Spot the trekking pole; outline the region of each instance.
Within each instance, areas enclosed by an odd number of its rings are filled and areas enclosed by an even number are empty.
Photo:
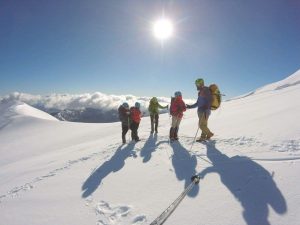
[[[191,151],[193,146],[195,142],[195,140],[197,136],[199,130],[199,126],[196,132],[195,136],[192,143],[191,147],[189,151]]]

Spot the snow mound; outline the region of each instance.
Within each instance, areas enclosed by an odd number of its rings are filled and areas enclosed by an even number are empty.
[[[266,85],[260,88],[253,92],[256,93],[260,93],[268,91],[279,90],[293,86],[298,85],[300,84],[300,69],[293,74],[286,78],[280,81]]]
[[[266,85],[248,93],[232,98],[226,101],[230,101],[243,98],[254,95],[272,91],[276,91],[288,88],[293,87],[300,84],[300,69],[293,74],[282,80],[269,84]]]
[[[0,118],[3,120],[6,120],[13,117],[23,116],[24,117],[31,117],[41,119],[55,121],[59,121],[56,118],[42,111],[30,106],[27,104],[22,102],[16,101],[8,101],[2,100],[0,103],[0,114],[4,116]]]

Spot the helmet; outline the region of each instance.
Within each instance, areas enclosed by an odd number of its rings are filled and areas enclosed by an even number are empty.
[[[136,102],[135,105],[136,108],[140,108],[140,103],[138,102]]]
[[[174,95],[176,96],[174,97],[182,96],[182,93],[180,91],[176,91]]]
[[[199,86],[204,85],[204,80],[200,78],[195,81],[196,86]]]
[[[125,108],[129,108],[129,106],[127,102],[125,102],[121,105]]]

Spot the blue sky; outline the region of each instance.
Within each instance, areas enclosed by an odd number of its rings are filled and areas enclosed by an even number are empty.
[[[0,0],[0,96],[15,91],[36,94],[65,93],[77,94],[98,91],[109,94],[132,94],[138,96],[169,96],[179,89],[186,98],[195,98],[197,94],[194,84],[195,78],[204,78],[207,84],[216,82],[228,98],[243,94],[266,84],[280,80],[300,69],[300,0],[253,0],[249,1],[227,0],[170,1],[140,0],[81,0],[18,0],[12,1]],[[152,36],[152,22],[163,14],[175,22],[175,36],[162,44]]]

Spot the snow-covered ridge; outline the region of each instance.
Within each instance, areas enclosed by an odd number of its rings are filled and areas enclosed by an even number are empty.
[[[293,74],[284,79],[277,82],[266,85],[260,88],[255,91],[254,90],[254,94],[262,93],[263,92],[275,90],[279,90],[293,86],[298,85],[300,84],[300,69]]]
[[[245,97],[266,92],[280,90],[298,85],[300,84],[300,70],[296,71],[296,72],[284,79],[270,84],[268,84],[255,90],[240,96],[238,96],[228,100],[227,101],[235,100],[236,99],[245,98]]]
[[[2,115],[0,119],[3,120],[18,116],[28,117],[32,117],[40,119],[55,121],[59,121],[56,118],[42,111],[30,106],[27,104],[23,102],[15,101],[7,101],[3,100],[1,101],[0,102],[0,114]]]

